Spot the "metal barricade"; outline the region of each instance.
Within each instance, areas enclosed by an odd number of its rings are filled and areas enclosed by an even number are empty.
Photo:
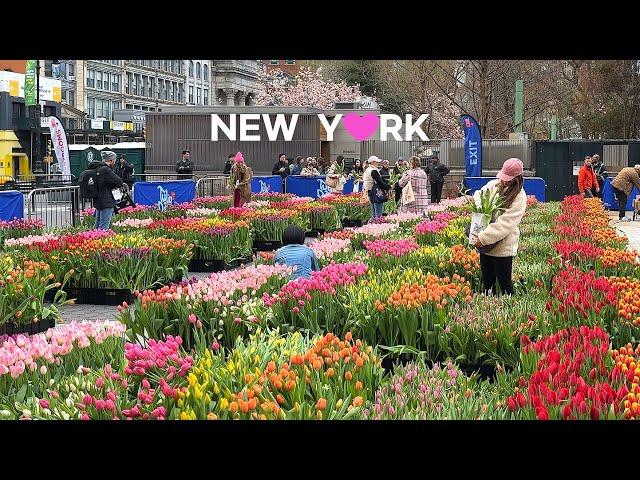
[[[59,187],[38,188],[31,190],[25,198],[27,214],[28,219],[38,219],[42,221],[46,228],[63,228],[77,225],[79,219],[80,205],[80,186],[65,186]]]
[[[207,177],[198,179],[196,183],[196,197],[221,196],[229,195],[230,190],[227,187],[228,177],[224,176],[216,176],[214,177]]]

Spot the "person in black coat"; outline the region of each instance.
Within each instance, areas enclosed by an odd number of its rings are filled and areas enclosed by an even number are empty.
[[[283,181],[288,176],[290,172],[285,154],[280,154],[279,159],[274,165],[272,171],[272,175],[278,175],[282,177]]]
[[[116,159],[116,154],[111,151],[102,151],[101,155],[103,162],[92,162],[88,168],[97,170],[98,184],[98,196],[94,199],[95,215],[96,216],[95,229],[105,230],[109,229],[116,203],[112,191],[123,186],[124,182],[113,170]]]
[[[228,176],[231,172],[232,167],[234,162],[235,154],[230,154],[226,162],[223,170],[223,174]]]
[[[608,173],[601,159],[599,154],[592,155],[592,168],[596,177],[599,187],[599,191],[592,193],[597,197],[602,198],[602,194],[604,186]]]
[[[176,163],[176,167],[175,169],[179,180],[188,179],[193,179],[193,174],[194,165],[190,158],[190,150],[182,150],[182,159]]]
[[[428,165],[425,171],[429,177],[431,185],[431,203],[440,203],[442,191],[444,183],[444,176],[449,174],[450,170],[448,167],[440,163],[438,157],[434,155],[431,160],[431,165]]]
[[[282,180],[282,192],[284,193],[286,186],[285,182],[286,178],[290,173],[288,162],[285,154],[281,153],[279,156],[279,160],[274,164],[272,171],[272,175],[277,175],[281,176]]]
[[[128,163],[125,155],[124,154],[119,157],[118,161],[115,166],[114,171],[116,175],[118,175],[129,188],[130,191],[134,182],[134,168],[132,164]]]

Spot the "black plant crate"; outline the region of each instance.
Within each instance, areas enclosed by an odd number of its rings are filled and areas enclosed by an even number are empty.
[[[362,220],[361,220],[342,219],[342,225],[344,228],[351,227],[362,227],[363,223]]]
[[[263,241],[253,240],[253,250],[260,251],[271,251],[279,249],[282,245],[282,241]]]

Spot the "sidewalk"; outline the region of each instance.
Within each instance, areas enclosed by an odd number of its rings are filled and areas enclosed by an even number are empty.
[[[616,211],[609,212],[610,221],[610,225],[616,228],[616,232],[620,235],[624,235],[629,239],[628,250],[636,250],[640,251],[640,219],[629,222],[620,222],[618,218],[618,212]],[[627,217],[632,219],[633,212],[627,212]]]

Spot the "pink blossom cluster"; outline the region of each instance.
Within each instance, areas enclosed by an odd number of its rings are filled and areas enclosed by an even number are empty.
[[[354,235],[357,234],[363,234],[368,236],[379,237],[393,232],[399,228],[399,224],[393,223],[388,223],[386,224],[368,224],[361,227],[351,229]]]
[[[335,295],[337,287],[349,285],[355,283],[358,277],[365,275],[367,271],[367,266],[363,263],[340,263],[326,266],[322,270],[312,272],[310,278],[301,277],[291,281],[284,285],[277,294],[271,295],[264,293],[262,298],[264,303],[268,308],[278,303],[286,304],[291,300],[296,301],[297,305],[291,310],[295,313],[299,312],[299,306],[304,306],[307,301],[311,300],[311,293],[316,293]]]
[[[94,216],[95,214],[95,208],[91,207],[90,207],[81,211],[80,214],[81,217],[85,217]]]
[[[434,234],[438,233],[448,226],[448,222],[432,220],[428,220],[420,223],[415,227],[414,231],[416,235]]]
[[[199,205],[209,203],[220,203],[231,202],[231,197],[229,196],[211,196],[207,197],[198,197],[193,200],[193,204]]]
[[[348,239],[325,238],[325,239],[312,243],[309,247],[311,248],[319,259],[328,258],[332,257],[335,253],[342,252],[349,252],[351,245],[351,241]]]
[[[289,79],[279,70],[269,74],[264,74],[261,78],[264,87],[255,100],[257,105],[296,106],[303,106],[330,109],[334,107],[336,102],[354,102],[362,95],[359,85],[351,86],[343,81],[336,82],[323,78],[321,67],[315,70],[303,67],[293,79]]]
[[[268,208],[271,204],[271,202],[267,200],[255,200],[244,204],[244,207],[249,208],[255,209],[262,208]]]
[[[141,219],[129,218],[124,219],[113,223],[113,226],[120,227],[143,228],[148,226],[154,222],[154,220],[150,218]]]
[[[17,378],[28,368],[32,371],[36,369],[38,360],[43,360],[49,363],[61,364],[61,358],[72,352],[74,348],[86,348],[93,344],[100,345],[107,339],[113,337],[122,337],[127,327],[119,322],[109,321],[98,322],[88,321],[82,322],[74,322],[50,329],[43,333],[29,336],[22,335],[12,336],[0,335],[0,376],[10,374],[12,378]]]
[[[418,213],[395,213],[397,214],[392,214],[385,217],[378,217],[381,218],[385,218],[387,223],[396,223],[401,224],[407,222],[414,221],[423,218],[423,215]]]
[[[233,270],[214,273],[204,279],[191,282],[184,282],[163,287],[155,291],[135,292],[136,297],[143,301],[143,307],[146,302],[161,302],[179,300],[184,298],[194,302],[216,302],[225,306],[235,303],[239,305],[247,301],[252,296],[273,277],[287,278],[292,272],[292,268],[282,265],[270,265],[263,264],[255,266],[243,267]],[[243,295],[234,302],[233,297],[238,294]]]
[[[144,212],[152,210],[157,210],[157,206],[153,205],[148,206],[142,205],[138,205],[134,207],[126,207],[122,209],[117,213],[127,215],[125,214]]]
[[[41,235],[31,235],[26,237],[6,239],[3,244],[6,246],[26,246],[31,245],[37,243],[43,243],[60,238],[56,235],[47,234]]]
[[[434,221],[448,222],[452,220],[458,216],[456,213],[448,211],[444,211],[446,212],[441,212],[436,214],[433,218]]]
[[[441,212],[446,210],[452,207],[460,207],[464,205],[469,201],[467,197],[462,196],[454,199],[447,199],[441,200],[441,202],[437,204],[432,203],[427,205],[426,211],[433,212]]]
[[[185,211],[188,217],[205,217],[217,215],[219,214],[220,210],[211,208],[191,208]]]
[[[364,241],[363,244],[367,251],[372,255],[376,257],[379,257],[383,255],[390,255],[395,257],[399,257],[418,249],[419,245],[412,239],[405,238],[407,239],[391,240],[386,240]]]
[[[181,337],[167,336],[166,340],[160,341],[152,339],[148,340],[147,347],[144,348],[138,344],[125,343],[125,357],[128,362],[125,368],[125,374],[130,375],[145,376],[149,370],[156,368],[167,371],[167,380],[171,381],[176,375],[183,377],[187,374],[193,364],[193,359],[190,355],[185,357],[181,357],[179,352],[182,341]],[[173,398],[177,398],[177,392],[165,392],[163,387],[163,393],[168,396]]]
[[[9,229],[26,230],[44,228],[44,225],[42,221],[37,219],[17,219],[13,220],[7,221],[0,220],[0,229]]]

